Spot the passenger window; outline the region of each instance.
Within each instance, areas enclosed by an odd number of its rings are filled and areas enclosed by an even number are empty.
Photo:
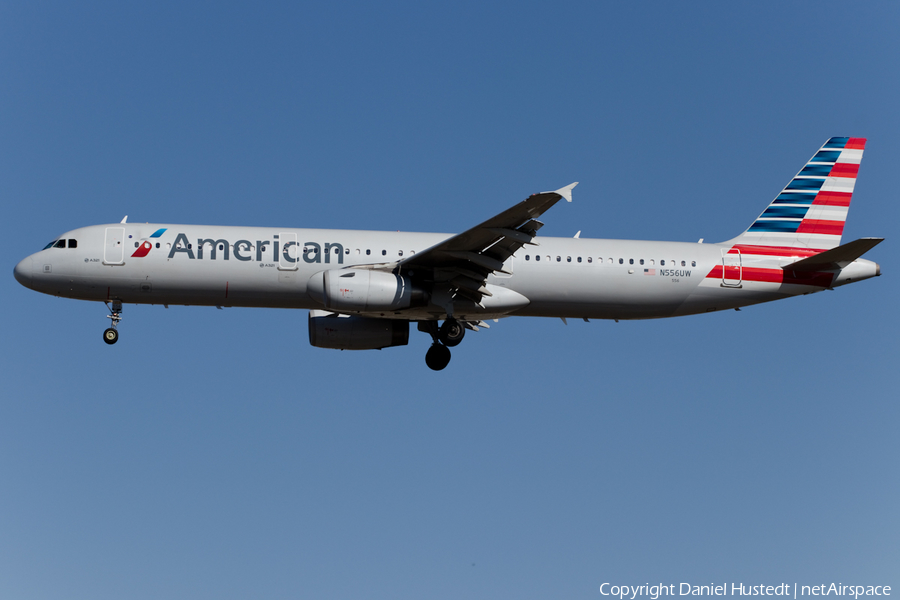
[[[620,258],[619,260],[619,264],[624,264],[624,259]]]
[[[692,261],[691,265],[693,266],[691,267],[696,267],[696,261]]]
[[[567,256],[567,262],[572,262],[571,256]]]
[[[136,248],[139,246],[138,242],[135,242],[134,245],[135,249]],[[61,241],[62,243],[62,240]]]
[[[629,259],[629,264],[632,265],[634,264],[634,259]]]
[[[665,266],[665,260],[661,260],[660,263],[661,266]]]
[[[528,261],[530,260],[530,255],[525,255],[525,260]]]
[[[398,251],[398,256],[402,257],[403,255],[403,251],[401,250]]]
[[[68,248],[77,248],[77,240],[73,239],[69,239],[71,240],[68,240]]]
[[[369,249],[366,250],[366,255],[370,255],[371,254],[371,250]]]
[[[686,266],[686,262],[685,261],[681,261],[681,265],[682,267]]]
[[[161,245],[158,241],[155,245],[156,248],[160,248]]]
[[[561,262],[561,256],[557,256],[557,262]]]
[[[223,251],[224,250],[224,246],[223,244],[219,244],[219,251]]]
[[[592,263],[592,257],[587,257],[587,261],[588,263]],[[602,263],[602,258],[597,260],[600,260],[598,261]]]
[[[644,259],[640,259],[639,262],[640,265],[644,265]]]
[[[387,252],[386,250],[382,250],[382,256],[386,256]]]
[[[578,256],[580,257],[577,257],[577,262],[580,263],[582,262],[582,257]]]
[[[655,265],[655,261],[654,259],[650,259],[649,263],[651,266]]]
[[[535,256],[535,261],[540,261],[540,256],[538,255]]]

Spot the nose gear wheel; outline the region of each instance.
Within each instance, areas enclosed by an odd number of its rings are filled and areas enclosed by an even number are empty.
[[[107,328],[103,333],[103,339],[105,343],[110,345],[114,344],[118,341],[119,335],[117,329],[118,324],[122,319],[122,303],[118,300],[113,300],[111,307],[109,302],[105,303],[110,312],[107,318],[111,319],[111,327]]]

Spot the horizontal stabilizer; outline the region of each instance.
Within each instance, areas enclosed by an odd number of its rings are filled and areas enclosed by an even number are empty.
[[[840,269],[857,259],[881,242],[885,238],[862,238],[798,261],[783,267],[784,270],[801,271],[811,271],[834,270]]]

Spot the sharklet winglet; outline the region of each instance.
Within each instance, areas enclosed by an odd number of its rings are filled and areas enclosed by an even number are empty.
[[[559,195],[567,200],[567,202],[572,202],[572,189],[577,186],[579,182],[574,182],[566,186],[557,190],[543,193],[555,193]]]

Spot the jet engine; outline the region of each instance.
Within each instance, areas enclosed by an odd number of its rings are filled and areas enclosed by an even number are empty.
[[[310,344],[315,347],[346,350],[365,350],[407,345],[409,337],[409,320],[383,319],[336,314],[323,311],[311,310],[308,318]]]
[[[422,290],[413,286],[410,278],[381,271],[358,269],[338,269],[323,271],[312,276],[307,285],[308,294],[327,308],[338,311],[366,312],[399,310],[423,303],[425,297]]]

